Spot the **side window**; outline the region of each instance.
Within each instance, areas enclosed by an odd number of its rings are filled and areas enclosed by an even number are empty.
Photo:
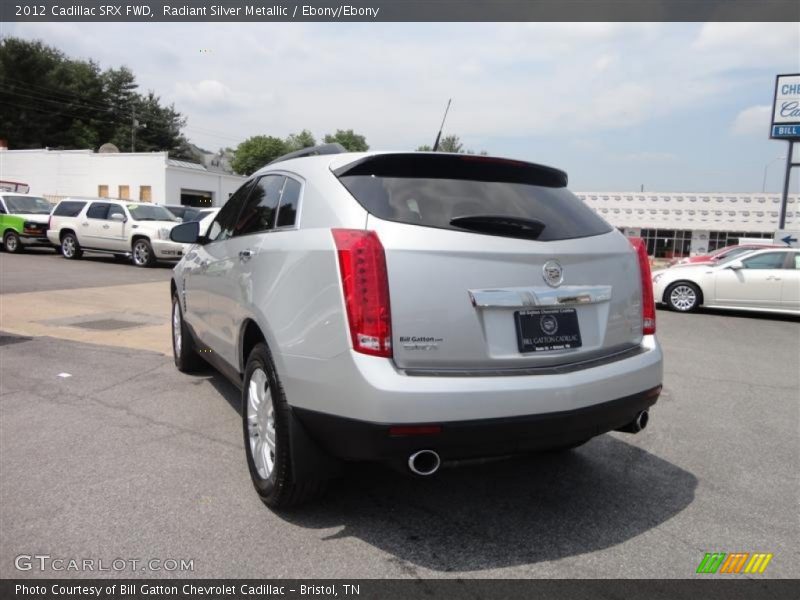
[[[243,205],[253,187],[256,183],[252,180],[242,185],[228,200],[218,213],[208,230],[207,237],[210,242],[223,241],[231,237]]]
[[[121,214],[124,218],[128,218],[124,210],[121,206],[115,204],[111,204],[109,208],[108,213],[108,219],[111,219],[112,215],[117,214]]]
[[[2,200],[0,200],[0,214],[7,214],[4,204]]]
[[[789,268],[791,269],[800,270],[800,253],[793,253],[791,260],[790,258]]]
[[[785,259],[785,253],[773,252],[763,254],[750,258],[744,259],[742,262],[746,269],[782,269]]]
[[[246,235],[270,230],[274,228],[279,200],[285,177],[281,175],[265,175],[259,179],[251,194],[248,198],[240,215],[234,232],[235,236]]]
[[[109,207],[109,205],[105,203],[92,203],[87,212],[85,217],[92,219],[106,219]]]
[[[288,177],[282,193],[278,216],[277,227],[290,227],[295,225],[301,188],[301,184],[297,181]]]
[[[54,211],[54,216],[60,216],[77,217],[85,205],[85,202],[69,201],[63,201],[58,205]]]

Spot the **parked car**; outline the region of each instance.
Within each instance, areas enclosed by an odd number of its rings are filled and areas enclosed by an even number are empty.
[[[53,212],[47,233],[49,241],[60,246],[62,255],[68,259],[79,259],[85,251],[112,254],[119,258],[132,258],[133,264],[140,267],[150,267],[158,260],[176,261],[183,256],[184,246],[169,240],[170,229],[179,221],[161,205],[103,198],[93,199],[67,198],[59,203]]]
[[[645,247],[638,239],[636,247],[566,189],[567,174],[554,168],[501,158],[435,153],[371,153],[304,156],[275,161],[250,177],[227,202],[202,236],[198,223],[179,224],[171,231],[173,241],[194,244],[176,267],[171,284],[174,363],[180,371],[192,372],[206,359],[242,389],[244,447],[252,482],[261,499],[272,508],[293,505],[316,494],[344,461],[382,461],[401,465],[420,477],[435,474],[443,461],[573,447],[609,430],[641,431],[662,387],[662,353],[655,336],[655,310]]]
[[[178,205],[163,205],[168,210],[177,218],[182,222],[199,221],[206,216],[215,210],[213,207],[197,207]]]
[[[749,244],[731,245],[717,249],[707,254],[703,254],[684,258],[670,262],[670,266],[692,264],[713,264],[721,261],[756,249],[776,247],[783,247],[769,243],[757,244],[747,243]]]
[[[202,212],[201,218],[196,220],[200,223],[200,235],[204,235],[208,230],[210,226],[220,209],[221,208],[212,208],[208,209],[204,209]]]
[[[678,312],[691,312],[702,306],[717,308],[792,314],[800,315],[800,250],[776,247],[749,251],[745,254],[739,254],[714,264],[681,265],[653,273],[655,300]]]
[[[12,253],[22,252],[25,247],[32,246],[40,246],[53,247],[46,236],[48,219],[53,206],[44,198],[34,195],[12,192],[0,192],[0,238],[6,251]]]

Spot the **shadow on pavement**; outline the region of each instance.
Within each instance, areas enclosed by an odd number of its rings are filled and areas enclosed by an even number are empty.
[[[295,526],[316,529],[341,528],[327,539],[355,537],[387,553],[413,571],[413,565],[440,572],[459,572],[509,567],[580,555],[614,546],[641,535],[678,514],[692,503],[698,482],[693,474],[616,437],[621,434],[599,436],[577,450],[533,455],[443,468],[433,479],[418,479],[379,464],[348,464],[344,477],[332,482],[327,495],[296,509],[275,514]],[[210,382],[241,417],[240,392],[222,376],[213,371]]]

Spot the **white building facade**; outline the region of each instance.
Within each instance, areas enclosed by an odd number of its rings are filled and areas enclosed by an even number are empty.
[[[223,172],[210,171],[202,165],[168,158],[167,152],[141,153],[96,153],[91,150],[10,150],[0,151],[0,179],[23,182],[30,185],[30,192],[56,200],[68,196],[107,197],[146,201],[160,204],[204,206],[221,206],[234,191],[244,182],[245,178]]]
[[[646,241],[649,255],[658,258],[669,258],[707,253],[717,248],[739,243],[741,239],[772,239],[778,227],[781,198],[779,194],[745,193],[685,193],[584,192],[575,194],[606,220],[630,237],[641,237]],[[793,194],[788,197],[785,230],[800,230],[800,196]]]

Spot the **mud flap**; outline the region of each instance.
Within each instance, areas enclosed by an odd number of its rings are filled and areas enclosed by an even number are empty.
[[[338,477],[343,473],[343,465],[342,461],[325,452],[311,437],[293,411],[289,409],[289,436],[291,455],[291,471],[292,481],[326,480]]]

